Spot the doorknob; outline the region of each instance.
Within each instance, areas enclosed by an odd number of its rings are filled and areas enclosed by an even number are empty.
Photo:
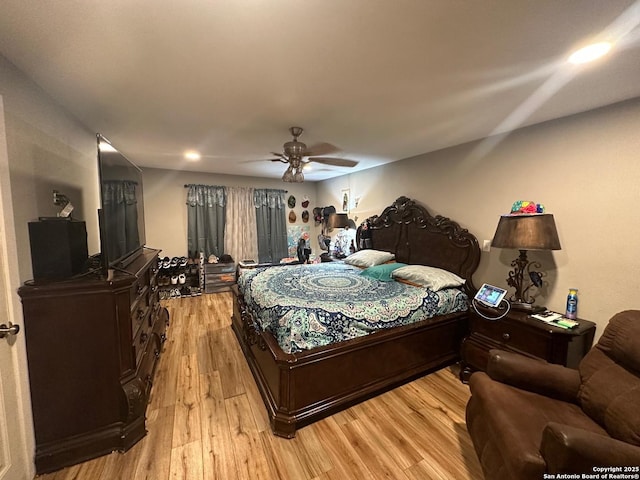
[[[4,324],[0,324],[0,339],[5,337],[9,335],[16,335],[20,330],[20,329],[19,325],[10,323],[9,326],[8,326]]]

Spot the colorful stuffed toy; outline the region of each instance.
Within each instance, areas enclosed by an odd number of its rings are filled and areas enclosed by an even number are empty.
[[[511,215],[526,214],[539,214],[544,213],[545,209],[543,204],[537,204],[532,201],[517,201],[512,204],[511,210]]]

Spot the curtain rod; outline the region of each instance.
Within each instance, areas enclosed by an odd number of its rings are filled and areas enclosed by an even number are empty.
[[[193,185],[197,185],[195,184],[184,184],[184,188],[188,188]],[[288,191],[286,190],[283,191],[286,193],[288,193]],[[273,190],[277,190],[279,189],[275,189]]]

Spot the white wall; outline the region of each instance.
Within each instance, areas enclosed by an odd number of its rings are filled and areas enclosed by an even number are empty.
[[[21,283],[32,277],[30,248],[27,223],[41,216],[55,216],[58,210],[53,204],[52,190],[56,189],[69,196],[76,209],[73,216],[87,221],[89,248],[92,253],[99,250],[97,211],[99,198],[95,135],[69,115],[35,84],[4,58],[0,55],[0,116],[4,116],[3,149],[6,141],[6,156],[3,160],[2,194],[11,198],[3,204],[12,206],[11,216],[14,224],[3,233],[9,239],[7,247],[12,271],[8,277],[8,299],[14,322],[22,325],[22,310],[17,291]],[[16,393],[20,407],[10,413],[20,419],[24,426],[24,439],[15,438],[12,447],[24,449],[24,456],[27,460],[28,478],[32,478],[35,472],[33,461],[35,446],[33,432],[24,334],[20,333],[16,339],[16,373],[19,379]],[[17,456],[12,462],[21,461]]]
[[[294,195],[296,199],[296,205],[293,210],[296,214],[296,222],[292,224],[287,219],[287,225],[309,225],[314,239],[315,227],[312,216],[312,209],[317,206],[316,183],[311,182],[297,183],[285,183],[278,179],[271,179],[171,170],[144,168],[143,175],[146,234],[146,244],[151,247],[162,249],[161,255],[170,257],[187,255],[187,220],[186,197],[187,190],[183,185],[192,184],[217,185],[221,186],[283,189],[288,191],[287,196]],[[301,203],[304,195],[308,195],[310,203],[307,209],[310,214],[309,222],[305,224],[302,220],[302,208]],[[312,248],[315,254],[319,254],[316,244],[312,240]],[[287,208],[287,215],[291,209]]]
[[[445,215],[459,222],[481,241],[492,238],[500,215],[507,213],[515,200],[532,200],[545,205],[548,212],[554,214],[563,250],[552,252],[530,252],[529,259],[540,260],[549,282],[535,302],[564,313],[566,296],[570,287],[579,288],[579,316],[597,322],[599,337],[610,316],[621,310],[640,307],[637,294],[640,257],[637,253],[640,235],[640,158],[640,98],[608,107],[519,130],[503,138],[485,139],[322,182],[317,186],[320,202],[337,202],[342,189],[349,188],[352,196],[361,196],[359,207],[351,211],[351,217],[358,216],[360,221],[368,216],[379,213],[401,194],[418,200],[433,214]],[[513,250],[492,249],[489,253],[483,252],[480,265],[474,279],[476,285],[486,282],[505,286],[510,263],[519,253]]]
[[[22,282],[32,277],[31,260],[27,222],[36,220],[41,216],[55,216],[60,209],[53,204],[53,192],[54,188],[68,196],[75,207],[73,217],[87,222],[89,253],[96,253],[100,250],[97,212],[99,201],[99,188],[97,166],[97,151],[95,133],[88,130],[5,58],[0,55],[0,94],[4,98],[7,146],[18,250],[18,263]]]

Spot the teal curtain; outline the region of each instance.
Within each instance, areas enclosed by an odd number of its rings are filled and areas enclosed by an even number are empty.
[[[207,257],[212,254],[219,258],[224,252],[225,208],[226,202],[225,187],[219,186],[195,185],[191,184],[188,188],[187,196],[188,246],[188,253],[190,257],[196,257],[200,251]]]
[[[104,210],[103,220],[105,224],[105,228],[107,256],[109,262],[117,260],[140,246],[140,239],[138,227],[138,216],[136,190],[138,186],[136,182],[127,180],[107,180],[102,182],[102,190]]]
[[[256,189],[254,192],[254,201],[256,209],[257,238],[258,242],[258,255],[260,263],[279,263],[282,258],[288,257],[288,251],[286,221],[286,215],[285,190],[267,189]]]

